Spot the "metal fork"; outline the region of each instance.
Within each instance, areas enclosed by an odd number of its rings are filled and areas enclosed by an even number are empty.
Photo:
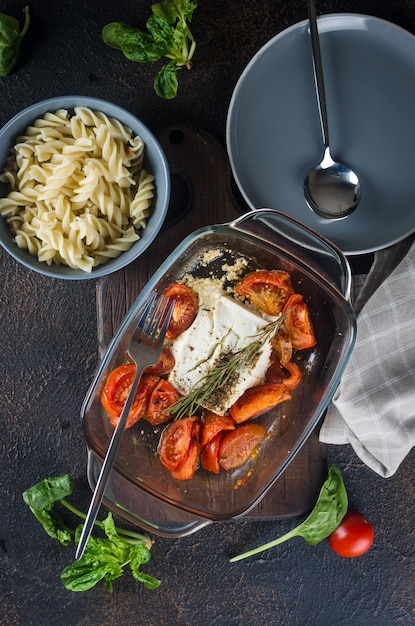
[[[81,559],[101,505],[118,449],[142,373],[145,367],[155,364],[159,360],[166,332],[174,306],[174,300],[160,298],[156,301],[156,293],[152,292],[143,306],[141,315],[136,329],[132,336],[128,348],[128,353],[137,366],[133,382],[108,448],[94,491],[76,552],[75,559]]]

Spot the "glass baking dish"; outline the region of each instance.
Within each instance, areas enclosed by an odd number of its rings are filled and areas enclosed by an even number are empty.
[[[241,257],[247,258],[251,268],[280,269],[290,272],[294,289],[303,294],[309,308],[317,340],[315,347],[297,353],[296,358],[303,372],[302,384],[292,393],[292,399],[264,413],[256,419],[266,426],[268,434],[257,455],[238,468],[215,474],[199,468],[192,480],[177,481],[161,465],[156,452],[160,435],[165,425],[154,427],[142,419],[125,432],[104,500],[106,506],[134,524],[161,536],[176,537],[192,533],[210,522],[229,520],[246,514],[262,499],[266,492],[282,474],[316,426],[333,395],[353,348],[355,337],[355,316],[350,303],[351,274],[348,262],[340,251],[323,237],[289,217],[272,209],[260,209],[248,213],[229,223],[202,228],[189,235],[162,264],[136,299],[109,347],[82,406],[82,425],[88,451],[88,479],[93,490],[112,434],[112,426],[99,398],[110,371],[122,362],[144,300],[151,291],[162,292],[168,284],[178,280],[189,272],[196,276],[221,274],[224,260],[233,261]],[[223,252],[221,261],[206,263],[207,258],[214,258],[218,248]]]

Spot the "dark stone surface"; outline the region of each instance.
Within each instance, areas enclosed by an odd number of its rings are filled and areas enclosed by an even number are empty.
[[[379,626],[415,624],[414,501],[414,453],[408,457],[394,477],[385,481],[364,466],[348,447],[329,447],[329,459],[341,466],[352,506],[364,512],[375,526],[375,541],[370,553],[354,561],[335,556],[325,541],[312,548],[299,539],[246,561],[230,566],[228,556],[281,535],[296,523],[296,519],[267,522],[240,521],[209,526],[193,536],[176,540],[156,539],[148,571],[164,581],[157,591],[147,591],[127,575],[115,582],[113,596],[98,587],[86,593],[70,593],[62,587],[58,574],[73,559],[73,551],[48,538],[21,500],[22,490],[48,475],[69,471],[76,485],[74,502],[86,509],[90,494],[85,475],[86,457],[79,417],[82,402],[97,365],[95,281],[63,282],[38,276],[19,266],[1,250],[0,323],[0,623],[5,626],[169,625],[200,626],[303,625]],[[100,42],[100,31],[105,23],[115,20],[142,24],[149,15],[150,2],[100,0],[30,0],[32,23],[17,72],[0,80],[0,125],[26,106],[43,98],[74,93],[103,97],[129,108],[153,129],[175,120],[195,123],[223,142],[227,107],[236,79],[255,51],[277,32],[306,17],[306,2],[267,0],[202,1],[193,21],[198,47],[193,70],[181,76],[179,96],[171,102],[161,101],[151,90],[154,68],[134,65]],[[415,6],[407,0],[392,3],[375,0],[319,2],[319,12],[357,12],[379,16],[415,32]],[[0,10],[20,17],[24,2],[3,0]]]

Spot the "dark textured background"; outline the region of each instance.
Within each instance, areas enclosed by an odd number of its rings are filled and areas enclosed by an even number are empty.
[[[81,403],[97,367],[96,281],[64,282],[38,276],[17,265],[6,253],[0,251],[0,623],[4,626],[175,625],[210,626],[303,625],[381,626],[415,624],[414,499],[414,453],[408,457],[394,477],[385,481],[366,468],[348,447],[329,447],[329,460],[341,466],[352,506],[364,512],[376,528],[374,546],[366,556],[349,561],[333,554],[325,541],[313,548],[300,539],[235,565],[228,564],[229,555],[269,540],[292,528],[296,519],[259,522],[242,521],[212,525],[190,537],[174,540],[156,538],[148,571],[164,581],[157,591],[149,591],[134,582],[128,574],[115,582],[113,595],[106,594],[101,586],[83,594],[67,592],[59,581],[60,570],[72,560],[72,548],[64,548],[47,537],[21,500],[22,491],[47,475],[69,471],[76,485],[74,501],[85,509],[91,496],[85,477],[86,455],[79,420]],[[59,94],[81,94],[102,97],[127,107],[154,130],[173,121],[191,122],[213,134],[223,145],[227,107],[235,82],[252,55],[277,32],[306,17],[306,2],[279,0],[201,0],[192,25],[198,44],[193,71],[181,75],[179,94],[175,101],[162,101],[152,91],[153,68],[134,65],[102,43],[99,32],[107,22],[118,20],[142,25],[150,13],[150,2],[129,0],[29,0],[32,22],[18,69],[9,77],[0,79],[0,125],[25,106]],[[383,17],[415,33],[415,3],[408,1],[357,0],[319,3],[319,12],[357,12]],[[20,18],[24,1],[2,0],[0,10]]]

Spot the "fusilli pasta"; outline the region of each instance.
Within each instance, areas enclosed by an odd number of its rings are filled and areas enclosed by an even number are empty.
[[[76,107],[72,116],[66,108],[48,113],[34,122],[16,142],[10,153],[6,166],[0,177],[0,181],[7,184],[10,190],[7,196],[0,199],[0,214],[6,219],[16,244],[47,264],[64,264],[86,272],[129,249],[140,237],[139,231],[145,228],[150,214],[155,188],[154,176],[143,169],[144,142],[120,121],[86,107]]]

